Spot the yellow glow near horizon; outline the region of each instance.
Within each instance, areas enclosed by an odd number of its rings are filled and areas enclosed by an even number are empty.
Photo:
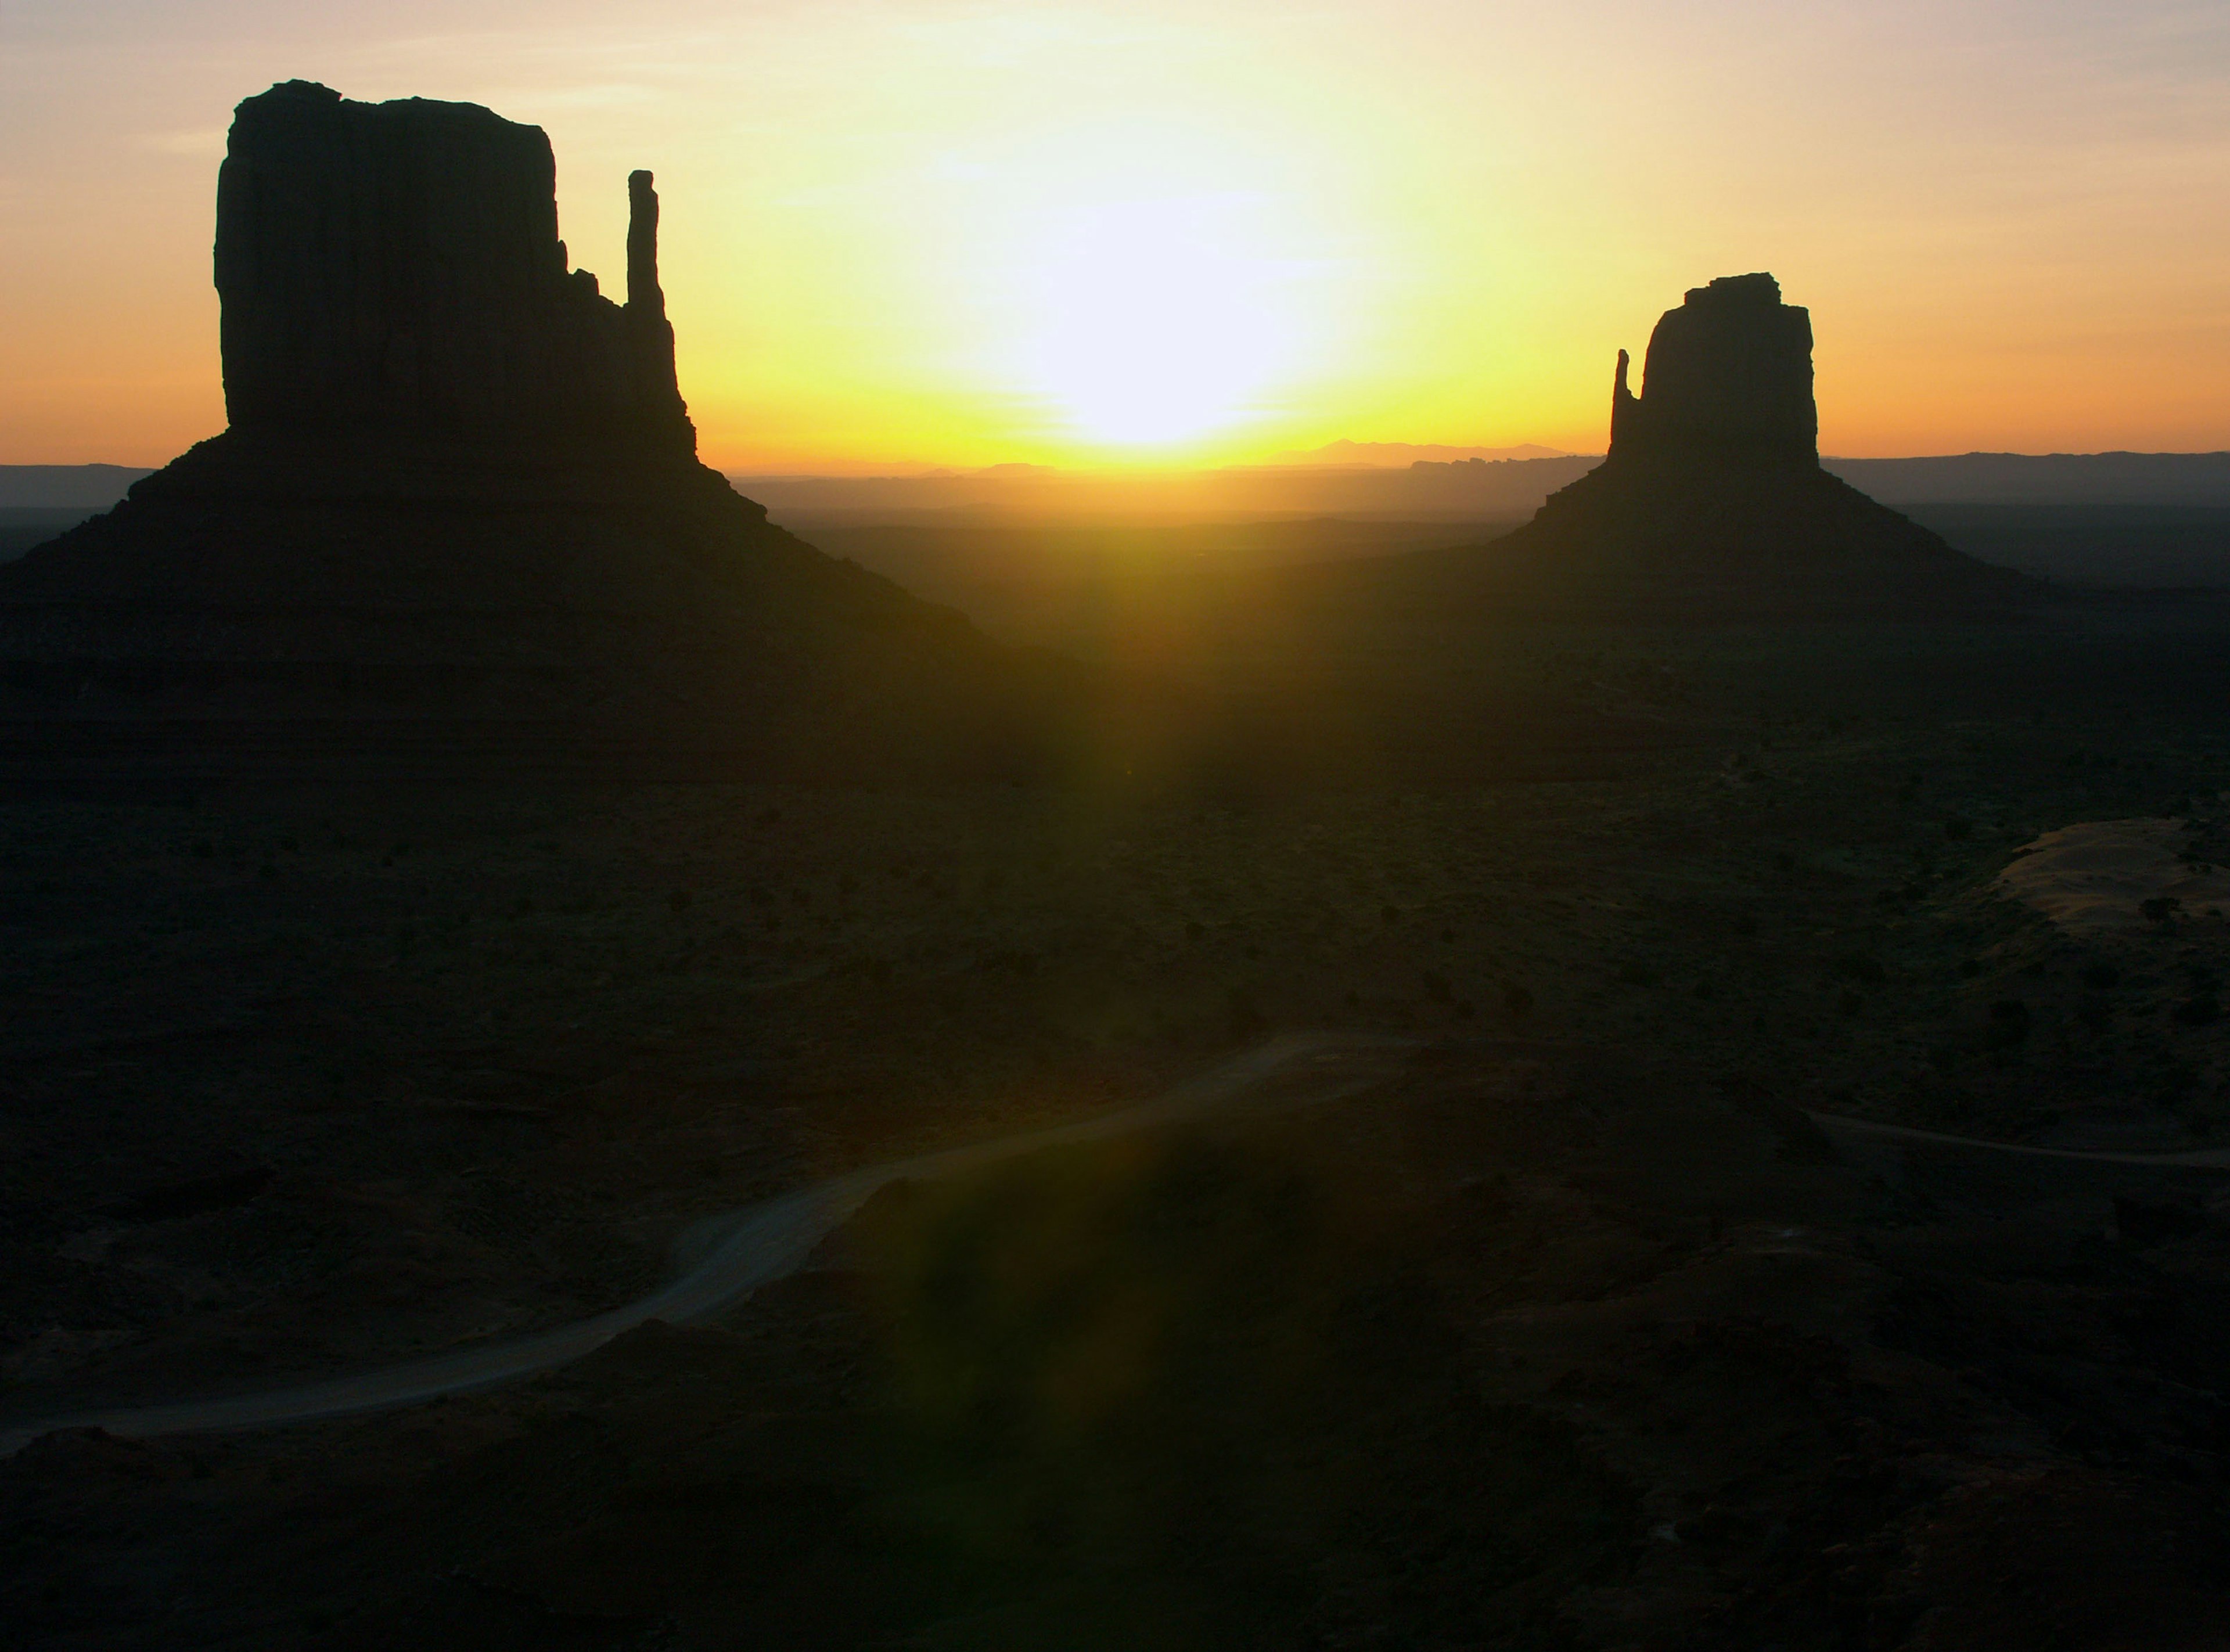
[[[1769,0],[1582,0],[1531,9],[1440,0],[1231,0],[1213,9],[1163,0],[17,0],[0,22],[0,463],[159,463],[223,423],[209,253],[216,164],[231,105],[281,78],[316,78],[363,100],[416,95],[474,101],[550,132],[564,231],[576,260],[617,285],[628,170],[650,166],[665,198],[664,269],[684,390],[710,463],[736,470],[1237,462],[1340,439],[1602,449],[1614,351],[1642,349],[1657,315],[1711,276],[1769,268],[1815,319],[1823,447],[1836,454],[2230,447],[2230,12],[2198,0],[1791,7]]]

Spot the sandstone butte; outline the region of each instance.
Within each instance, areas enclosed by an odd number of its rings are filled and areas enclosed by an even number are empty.
[[[239,104],[218,181],[215,253],[228,428],[135,485],[124,504],[0,570],[0,720],[19,755],[98,763],[104,753],[202,764],[220,749],[252,766],[323,752],[343,769],[379,761],[474,768],[487,760],[632,768],[1027,769],[1044,758],[1050,668],[996,647],[958,616],[795,539],[697,458],[657,269],[658,199],[649,171],[632,174],[625,303],[607,299],[558,238],[553,151],[545,132],[472,105],[414,99],[367,105],[293,80]]]
[[[1820,466],[1809,312],[1783,303],[1775,277],[1763,273],[1714,279],[1661,317],[1648,344],[1640,395],[1629,389],[1630,357],[1620,350],[1613,389],[1610,447],[1604,462],[1550,497],[1528,524],[1491,544],[1418,553],[1370,571],[1380,601],[1445,611],[1451,603],[1482,604],[1490,611],[1686,622],[1734,619],[1966,619],[1998,614],[2047,595],[2049,587],[1961,554],[1935,533],[1869,498]]]

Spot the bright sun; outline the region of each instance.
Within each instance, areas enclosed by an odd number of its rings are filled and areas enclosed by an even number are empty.
[[[1196,196],[1125,201],[1072,209],[1056,217],[1034,259],[1023,350],[1027,377],[1079,434],[1099,442],[1135,447],[1180,443],[1240,421],[1258,412],[1263,393],[1288,369],[1299,351],[1300,331],[1290,303],[1288,266],[1248,234],[1248,202],[1229,196]]]

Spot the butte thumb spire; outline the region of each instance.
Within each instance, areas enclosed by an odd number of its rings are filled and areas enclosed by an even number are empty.
[[[630,331],[631,357],[638,379],[635,393],[651,419],[659,425],[688,427],[686,408],[679,393],[674,330],[667,319],[658,267],[659,201],[651,170],[637,170],[628,177],[630,213],[627,244],[627,301],[623,313]]]
[[[629,173],[628,181],[630,215],[627,243],[627,308],[664,318],[665,302],[658,274],[659,202],[651,170],[639,170]]]

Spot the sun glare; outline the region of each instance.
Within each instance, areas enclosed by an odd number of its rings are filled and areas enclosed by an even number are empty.
[[[1291,306],[1289,264],[1260,244],[1247,223],[1251,202],[1226,196],[1120,201],[1072,209],[1057,219],[1032,262],[1022,351],[1026,378],[1066,426],[1086,440],[1130,447],[1176,444],[1229,427],[1260,411],[1265,393],[1294,364],[1301,334]]]

